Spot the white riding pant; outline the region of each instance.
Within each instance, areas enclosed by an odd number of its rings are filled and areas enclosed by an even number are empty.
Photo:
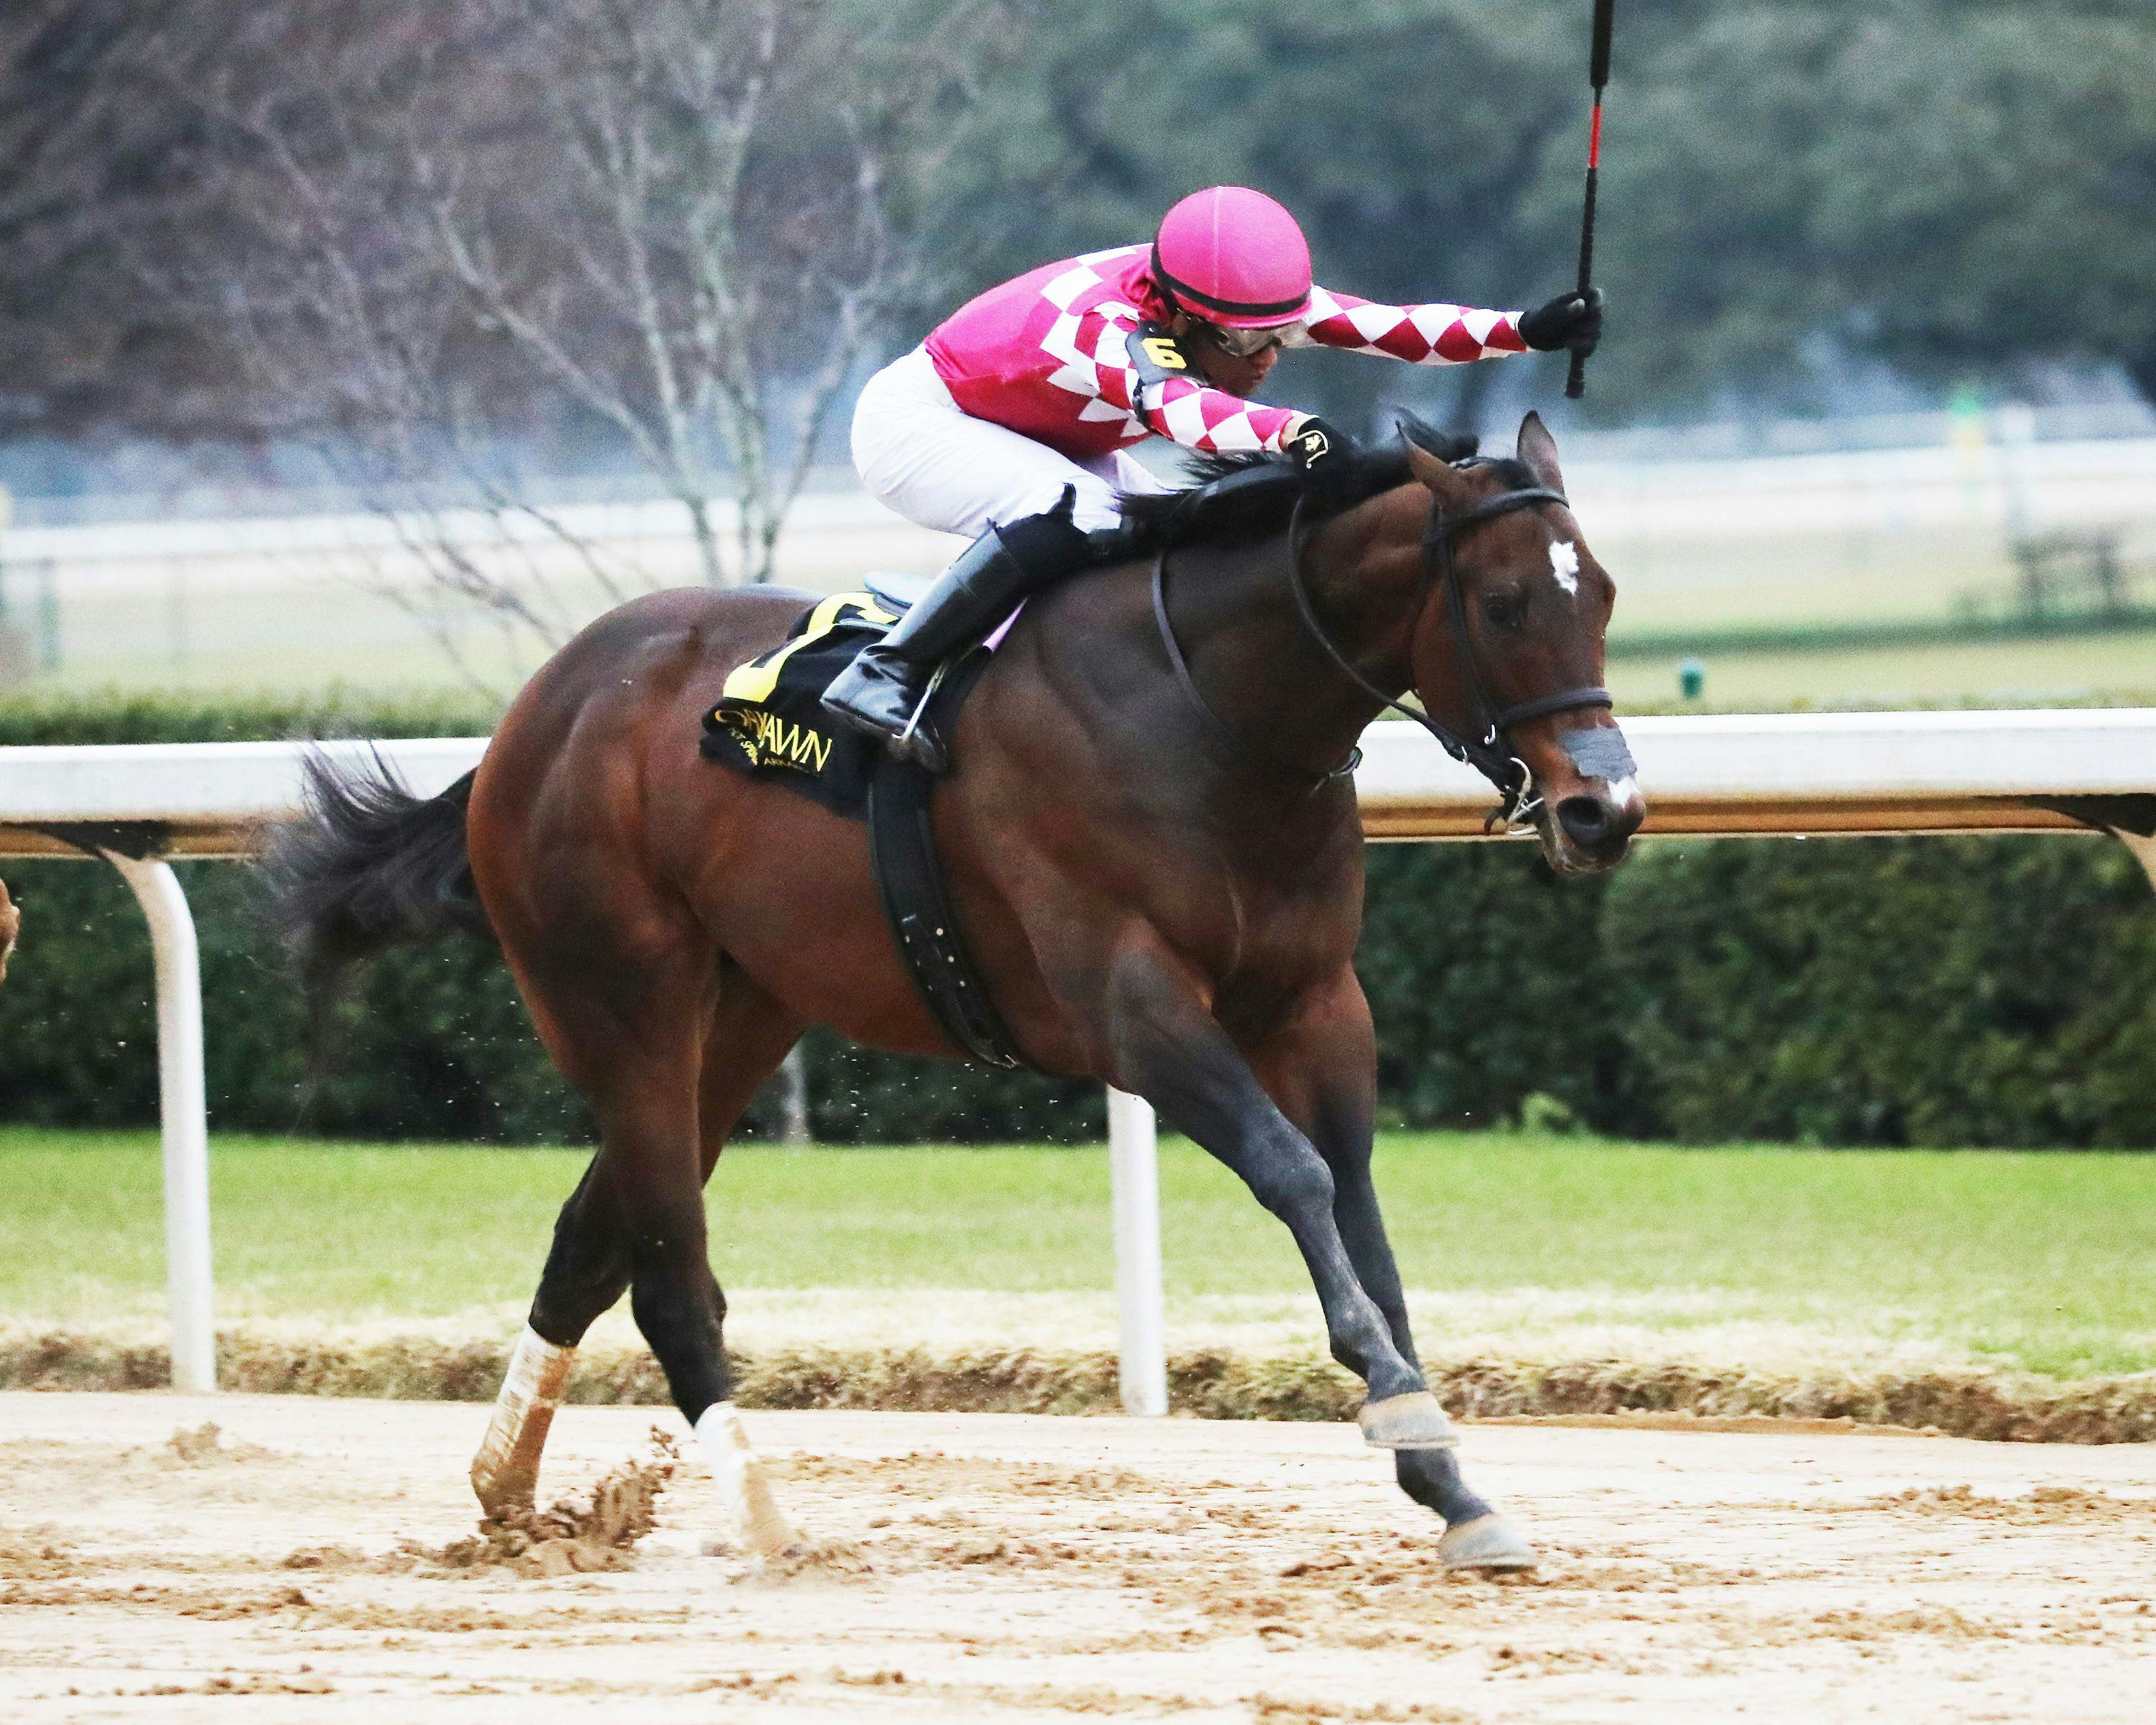
[[[1084,529],[1112,526],[1118,520],[1116,490],[1157,492],[1167,488],[1147,469],[1120,449],[1082,464],[1009,429],[967,414],[956,403],[925,350],[918,347],[875,373],[861,391],[852,424],[851,448],[857,470],[870,490],[895,511],[921,526],[975,538],[988,529],[1051,509],[1067,485],[1076,488],[1075,524]]]

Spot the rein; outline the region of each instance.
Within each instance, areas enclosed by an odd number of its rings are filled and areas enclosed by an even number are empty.
[[[1475,645],[1455,559],[1455,536],[1466,529],[1524,508],[1569,504],[1563,494],[1553,489],[1526,488],[1502,493],[1449,517],[1434,497],[1422,543],[1422,572],[1416,594],[1418,609],[1432,585],[1442,586],[1475,722],[1483,726],[1480,737],[1460,737],[1428,713],[1385,694],[1348,660],[1318,619],[1303,572],[1304,497],[1297,499],[1288,525],[1288,582],[1302,626],[1337,668],[1363,695],[1427,729],[1450,757],[1481,772],[1502,798],[1485,830],[1502,823],[1512,831],[1529,829],[1542,806],[1529,768],[1507,746],[1506,733],[1515,724],[1560,712],[1614,705],[1609,690],[1598,686],[1580,686],[1499,708],[1491,701]],[[1173,630],[1167,604],[1167,550],[1156,558],[1152,580],[1154,617],[1176,680],[1217,737],[1233,751],[1277,774],[1282,766],[1258,754],[1215,713],[1198,689]],[[1361,762],[1362,751],[1355,747],[1341,764],[1315,777],[1312,791],[1351,776]]]

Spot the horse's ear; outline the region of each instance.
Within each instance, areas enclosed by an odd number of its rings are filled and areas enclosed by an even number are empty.
[[[1411,436],[1404,441],[1409,475],[1430,490],[1443,506],[1457,507],[1471,488],[1465,471],[1426,449]]]
[[[1533,473],[1542,487],[1562,492],[1564,488],[1555,440],[1537,412],[1529,411],[1522,422],[1517,444],[1517,457]]]
[[[1475,454],[1477,439],[1451,435],[1437,429],[1404,409],[1399,415],[1399,427],[1411,475],[1446,505],[1455,504],[1468,488],[1463,475],[1453,464]]]
[[[1464,460],[1476,454],[1479,440],[1475,435],[1442,432],[1406,408],[1397,409],[1397,426],[1404,442],[1449,464]]]

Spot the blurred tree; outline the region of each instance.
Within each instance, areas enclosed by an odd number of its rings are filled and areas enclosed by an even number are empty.
[[[982,128],[986,146],[955,160],[944,208],[959,216],[944,244],[973,292],[1053,256],[1146,239],[1170,202],[1206,183],[1243,182],[1270,193],[1294,210],[1309,234],[1319,280],[1374,298],[1444,300],[1505,307],[1539,303],[1568,278],[1584,131],[1584,13],[1489,0],[1360,0],[1315,12],[1284,9],[1265,0],[1224,0],[1198,8],[1161,0],[1106,0],[1080,10],[1029,8],[1023,77],[998,80],[985,94],[997,122]],[[1291,355],[1272,392],[1354,420],[1382,399],[1442,414],[1452,401],[1470,418],[1496,367],[1424,369]],[[923,326],[949,309],[940,303],[916,311]]]
[[[834,404],[919,261],[892,218],[908,178],[932,168],[947,127],[927,128],[962,83],[968,13],[783,0],[461,0],[449,8],[380,0],[357,11],[256,0],[248,29],[204,52],[193,38],[175,45],[193,96],[218,123],[202,177],[220,184],[246,233],[192,259],[196,295],[234,321],[264,418],[318,434],[405,521],[479,507],[562,542],[571,536],[517,476],[505,429],[570,425],[598,433],[686,513],[707,582],[761,581]],[[566,629],[526,600],[526,571],[506,579],[473,562],[462,530],[424,539],[443,581],[557,639]],[[583,544],[583,563],[618,590],[634,583]]]
[[[2012,360],[2119,361],[2148,400],[2156,401],[2156,27],[2148,7],[1975,7],[1933,3],[1874,37],[1871,52],[1845,56],[1849,122],[1828,139],[1817,231],[1866,313],[1874,347],[1904,365],[1981,373],[2002,355]]]
[[[1618,331],[1596,366],[1609,397],[1643,405],[1684,403],[1717,390],[1785,399],[1832,382],[1811,356],[1867,352],[1916,374],[2001,375],[2032,362],[2121,363],[2153,402],[2156,396],[2156,15],[2118,0],[1761,0],[1644,16],[1623,51],[1608,174],[1614,215],[1605,249]]]
[[[244,439],[248,417],[228,388],[231,367],[220,332],[188,316],[147,280],[143,266],[150,236],[185,223],[197,210],[194,193],[180,163],[199,126],[190,112],[136,77],[132,49],[149,23],[146,11],[123,0],[14,0],[0,12],[0,439],[39,434],[84,440],[136,433],[174,441]]]

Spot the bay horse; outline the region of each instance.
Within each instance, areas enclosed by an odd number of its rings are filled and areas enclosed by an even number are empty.
[[[1511,459],[1478,459],[1409,421],[1399,444],[1342,454],[1305,472],[1277,457],[1215,462],[1209,485],[1126,503],[1121,557],[1029,603],[960,714],[932,821],[965,934],[1009,1029],[1030,1065],[1132,1091],[1235,1172],[1291,1234],[1315,1285],[1333,1357],[1365,1383],[1365,1438],[1394,1452],[1399,1484],[1444,1520],[1441,1556],[1457,1568],[1525,1568],[1532,1548],[1463,1480],[1454,1431],[1424,1378],[1371,1176],[1375,1079],[1373,1020],[1353,967],[1363,896],[1363,840],[1348,762],[1380,709],[1412,689],[1434,727],[1484,768],[1560,874],[1611,866],[1645,812],[1601,679],[1614,588],[1570,515],[1552,435],[1530,414]],[[413,798],[379,770],[313,766],[310,814],[276,847],[282,911],[319,975],[398,939],[468,922],[497,940],[552,1059],[595,1111],[601,1144],[563,1210],[472,1478],[490,1514],[528,1503],[574,1348],[622,1292],[712,1464],[745,1544],[767,1553],[793,1540],[735,1412],[701,1190],[748,1102],[809,1025],[901,1053],[959,1056],[907,976],[880,909],[863,824],[701,757],[700,726],[731,669],[778,644],[814,595],[768,588],[657,592],[605,614],[559,651],[516,696],[472,777],[435,798]]]

